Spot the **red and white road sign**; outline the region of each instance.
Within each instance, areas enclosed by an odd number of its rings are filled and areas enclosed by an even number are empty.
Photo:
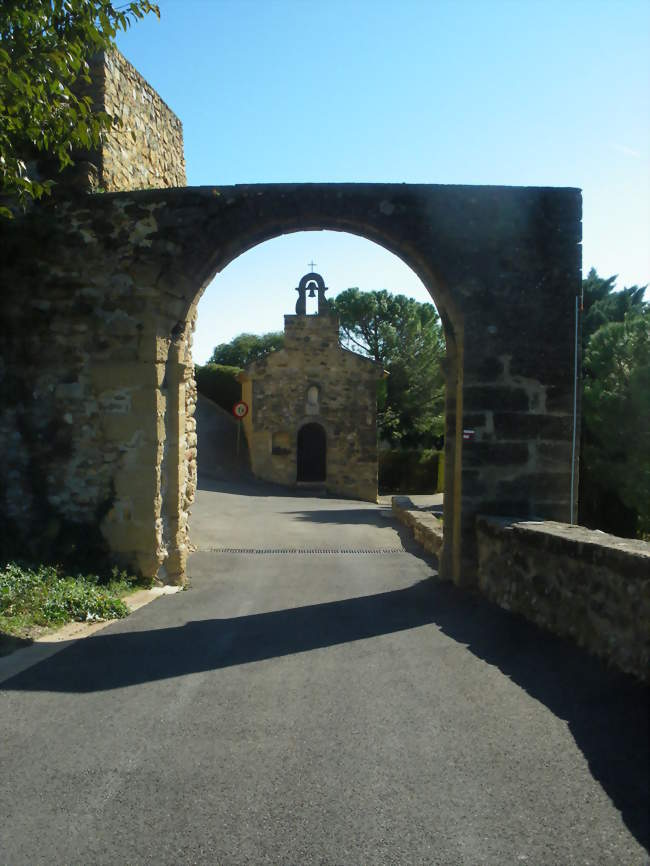
[[[248,413],[249,409],[248,404],[243,401],[240,401],[233,405],[232,411],[235,416],[240,419],[244,418]]]

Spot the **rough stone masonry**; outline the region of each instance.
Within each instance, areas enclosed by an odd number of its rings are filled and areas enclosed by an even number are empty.
[[[297,184],[125,190],[90,194],[87,177],[83,187],[60,189],[56,197],[2,227],[0,239],[0,312],[4,328],[0,352],[0,512],[16,537],[46,532],[53,547],[72,532],[101,541],[113,559],[165,582],[183,582],[188,545],[187,517],[195,486],[196,439],[192,415],[195,400],[190,343],[198,301],[209,282],[236,257],[263,241],[296,230],[332,229],[352,232],[382,245],[411,267],[431,292],[443,320],[447,347],[446,464],[444,537],[440,573],[466,585],[476,581],[476,514],[570,520],[575,300],[580,291],[580,192],[575,189],[517,188],[395,184]],[[183,181],[182,149],[164,139],[180,127],[159,103],[160,123],[149,124],[151,104],[135,90],[129,121],[139,143],[122,154],[126,165],[110,170],[116,185],[154,186]],[[121,151],[110,139],[104,144],[105,167]],[[142,172],[143,153],[152,161],[165,154],[159,169]],[[472,439],[463,441],[463,429],[474,430]],[[119,91],[132,86],[126,75]],[[120,60],[110,74],[119,76]],[[142,124],[133,118],[142,109]]]
[[[301,279],[298,290],[302,292],[296,308],[298,314],[284,316],[285,347],[251,365],[237,377],[242,383],[242,397],[251,409],[244,420],[252,471],[259,478],[286,485],[308,482],[301,474],[301,437],[316,425],[322,435],[322,476],[318,480],[326,490],[341,496],[377,501],[377,434],[376,425],[377,383],[385,374],[380,365],[340,346],[338,317],[331,313],[324,296],[326,289],[323,279],[319,274],[309,273]],[[318,314],[305,315],[305,294],[307,285],[319,286]]]

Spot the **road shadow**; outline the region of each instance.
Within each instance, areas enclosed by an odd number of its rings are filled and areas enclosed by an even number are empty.
[[[324,524],[370,526],[381,528],[390,527],[398,536],[400,545],[404,550],[422,560],[437,573],[439,568],[438,558],[433,554],[426,551],[414,538],[412,530],[397,521],[389,506],[378,505],[367,508],[343,508],[316,510],[294,511],[282,512],[300,521]]]
[[[199,466],[196,489],[239,496],[295,498],[325,499],[332,498],[326,492],[319,488],[304,488],[290,487],[263,481],[254,478],[251,473],[229,474],[225,473],[221,474],[215,471],[202,471]]]
[[[429,578],[408,588],[375,595],[234,618],[193,621],[182,626],[142,631],[104,632],[76,644],[5,682],[2,690],[86,693],[108,690],[278,657],[428,625],[438,628],[484,661],[499,668],[501,672],[552,712],[557,718],[565,720],[592,773],[619,811],[628,828],[639,842],[648,847],[648,690],[631,677],[611,671],[572,644],[548,634],[520,618],[458,588]],[[118,627],[129,628],[128,621]]]
[[[32,638],[23,638],[0,631],[0,657],[9,655],[15,651],[32,645],[34,642]]]
[[[379,506],[372,506],[368,508],[343,508],[316,510],[294,511],[286,511],[281,513],[291,516],[295,520],[312,523],[349,525],[362,525],[380,527],[387,527],[392,516],[390,509]]]
[[[431,581],[425,580],[405,589],[320,604],[231,618],[191,621],[181,626],[142,631],[103,632],[77,643],[51,658],[6,681],[1,687],[6,690],[86,693],[116,689],[162,679],[234,666],[312,650],[421,626],[432,622],[433,612],[429,603]]]

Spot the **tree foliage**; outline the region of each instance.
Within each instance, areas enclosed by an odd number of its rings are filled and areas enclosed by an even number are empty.
[[[600,278],[592,268],[584,283],[585,311],[583,322],[583,395],[580,478],[580,522],[622,535],[650,534],[650,309],[643,299],[645,287],[634,286],[615,292],[616,277]]]
[[[628,312],[641,312],[644,306],[644,293],[647,286],[634,286],[615,291],[616,275],[601,279],[593,267],[583,282],[583,301],[584,311],[582,323],[582,344],[585,349],[590,338],[600,327],[611,322],[622,322]]]
[[[344,346],[365,355],[382,364],[389,374],[379,393],[378,422],[380,436],[394,445],[413,447],[431,447],[444,430],[444,379],[441,362],[446,352],[441,324],[433,304],[419,302],[403,295],[394,295],[386,291],[360,292],[358,288],[352,288],[340,293],[331,304],[340,319],[341,341]]]
[[[23,203],[30,199],[36,199],[49,192],[54,182],[52,178],[39,177],[32,161],[41,154],[52,157],[60,170],[71,164],[75,149],[87,150],[98,145],[103,131],[109,129],[116,119],[94,109],[90,97],[81,93],[80,82],[90,83],[88,59],[96,52],[110,48],[118,31],[127,29],[132,22],[151,12],[159,16],[158,6],[148,0],[133,0],[118,7],[106,0],[3,0],[0,4],[0,193],[15,197]],[[4,216],[12,215],[8,208],[1,208]]]
[[[281,349],[284,345],[284,334],[280,332],[270,332],[260,335],[243,333],[234,338],[231,342],[219,344],[214,350],[208,363],[243,368],[256,361],[260,360],[271,352]]]

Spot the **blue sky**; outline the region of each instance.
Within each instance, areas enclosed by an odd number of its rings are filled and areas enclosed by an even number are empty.
[[[650,0],[516,0],[456,0],[161,0],[161,22],[150,16],[119,37],[118,46],[183,120],[188,184],[319,181],[448,183],[571,186],[583,188],[583,269],[595,266],[601,275],[619,274],[618,286],[650,283]],[[328,232],[289,235],[259,246],[235,261],[209,287],[200,303],[195,358],[204,362],[214,345],[242,331],[281,330],[283,313],[292,311],[296,285],[313,257],[333,296],[346,287],[384,288],[428,299],[418,279],[391,254],[365,240]]]

